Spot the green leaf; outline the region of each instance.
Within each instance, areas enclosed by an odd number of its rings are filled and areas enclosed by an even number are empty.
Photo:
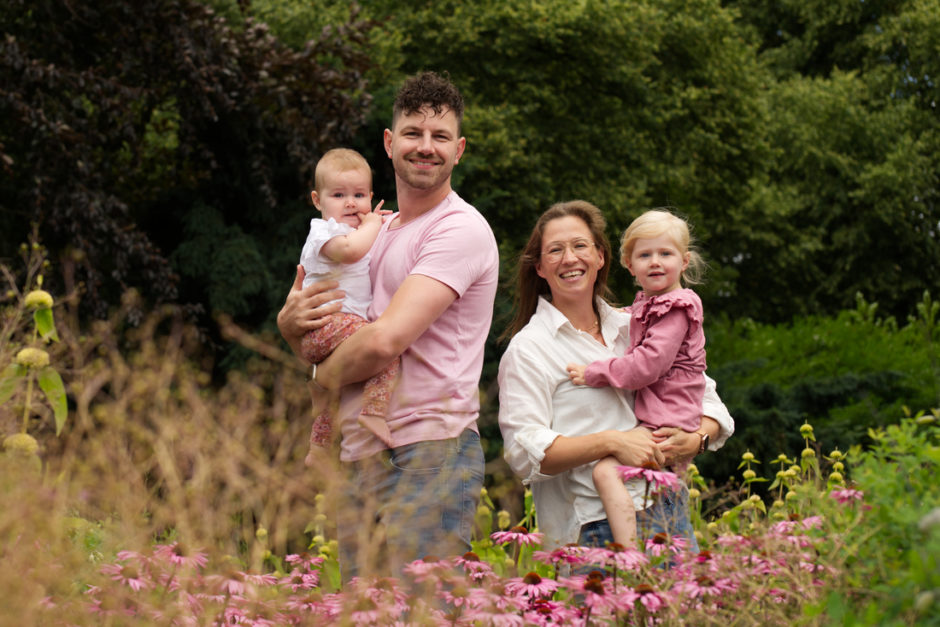
[[[45,341],[58,341],[59,339],[55,328],[52,310],[47,308],[42,308],[35,311],[33,315],[35,324],[40,335]]]
[[[40,370],[38,374],[38,382],[40,387],[45,394],[48,401],[53,408],[56,426],[56,435],[59,435],[67,417],[68,410],[67,403],[67,399],[63,382],[57,371],[51,367],[47,367]]]
[[[20,365],[11,363],[7,367],[4,371],[0,380],[0,404],[5,403],[12,395],[18,383],[23,377],[27,370]]]

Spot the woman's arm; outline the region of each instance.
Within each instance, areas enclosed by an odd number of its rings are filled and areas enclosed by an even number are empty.
[[[620,464],[630,466],[639,466],[651,461],[658,467],[663,465],[665,460],[664,455],[654,441],[652,434],[646,429],[641,428],[625,432],[619,431],[605,431],[594,434],[579,436],[558,436],[547,450],[541,464],[541,472],[550,476],[609,456],[616,458]]]

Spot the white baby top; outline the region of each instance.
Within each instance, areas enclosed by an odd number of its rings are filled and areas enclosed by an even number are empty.
[[[341,311],[354,314],[367,320],[367,310],[372,299],[372,289],[369,272],[370,252],[358,261],[350,264],[336,263],[320,253],[321,249],[330,239],[348,234],[355,229],[344,223],[338,223],[332,218],[325,220],[316,217],[310,221],[310,230],[301,253],[300,264],[305,268],[304,288],[320,280],[337,280],[346,294]]]

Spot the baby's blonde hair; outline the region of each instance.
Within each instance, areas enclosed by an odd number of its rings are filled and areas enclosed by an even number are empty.
[[[688,223],[668,210],[660,208],[647,211],[634,220],[625,231],[621,241],[621,265],[627,267],[637,240],[654,238],[665,235],[671,239],[681,254],[688,254],[688,265],[679,278],[683,285],[694,285],[702,282],[707,265],[699,252],[691,235]]]
[[[327,151],[318,161],[315,172],[315,188],[319,193],[326,184],[325,177],[330,173],[358,170],[368,174],[371,186],[372,171],[367,161],[361,154],[354,150],[346,148],[337,148]]]

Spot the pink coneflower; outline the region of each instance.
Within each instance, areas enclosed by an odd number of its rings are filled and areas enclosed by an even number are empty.
[[[556,581],[549,579],[544,579],[535,572],[530,572],[523,577],[519,578],[513,578],[507,581],[505,585],[505,591],[510,594],[525,595],[534,598],[544,597],[552,594],[558,589],[559,585]]]
[[[735,534],[724,534],[717,537],[715,541],[721,547],[741,550],[746,549],[751,546],[752,542],[748,537]]]
[[[778,588],[768,588],[770,589],[757,591],[751,596],[752,600],[759,602],[764,602],[768,600],[778,604],[786,602],[791,595],[791,593],[785,590]]]
[[[637,478],[643,478],[650,484],[656,487],[674,490],[678,490],[680,486],[680,480],[676,474],[668,471],[663,471],[653,468],[625,466],[618,466],[617,470],[622,480],[627,481]]]
[[[555,566],[562,564],[581,565],[590,563],[587,557],[589,553],[589,547],[586,547],[574,544],[568,544],[550,551],[535,551],[532,558],[543,563]]]
[[[244,594],[246,590],[245,580],[246,581],[245,574],[239,571],[232,570],[224,575],[210,575],[206,577],[206,581],[214,592],[226,596],[239,596]]]
[[[403,567],[403,572],[412,575],[418,581],[423,581],[429,578],[439,576],[443,573],[448,571],[453,567],[449,561],[440,559],[435,556],[425,556],[424,558],[411,562]]]
[[[603,573],[595,570],[587,575],[575,575],[561,579],[561,584],[574,594],[583,596],[583,605],[591,609],[592,614],[598,611],[606,611],[615,607],[616,601],[611,588]]]
[[[482,561],[476,553],[470,551],[461,556],[453,557],[454,565],[461,568],[471,580],[479,582],[493,574],[492,566],[489,563]]]
[[[528,599],[514,594],[507,594],[504,582],[497,580],[485,588],[473,588],[468,591],[468,605],[478,609],[497,609],[503,612],[512,612],[524,610],[528,605]]]
[[[300,590],[311,590],[315,588],[319,585],[319,574],[316,572],[303,572],[295,568],[290,574],[280,579],[278,583],[289,586],[292,591],[296,592]]]
[[[207,554],[199,551],[194,551],[190,552],[185,546],[178,542],[174,542],[168,545],[157,545],[154,549],[154,555],[160,558],[165,559],[175,565],[190,568],[204,568],[208,562],[208,558]]]
[[[835,499],[841,504],[845,504],[854,501],[861,501],[864,495],[863,492],[856,489],[844,488],[833,490],[830,494],[830,496]]]
[[[144,576],[143,571],[136,566],[128,564],[123,565],[117,564],[108,564],[101,567],[101,572],[110,575],[112,580],[117,581],[124,585],[128,586],[136,592],[144,588],[150,587],[153,584]]]
[[[377,624],[379,619],[383,614],[375,602],[368,598],[361,598],[356,601],[356,605],[350,614],[351,623],[355,625]]]
[[[778,535],[786,535],[792,533],[797,525],[797,521],[785,520],[772,524],[769,531],[773,534]]]
[[[712,597],[719,596],[734,589],[734,585],[729,578],[714,578],[708,575],[701,575],[680,584],[680,588],[692,596],[698,598]]]
[[[441,599],[450,606],[454,608],[462,608],[470,605],[471,601],[470,594],[470,590],[465,583],[458,582],[446,588],[441,588],[438,593]]]
[[[776,574],[780,572],[779,568],[775,567],[773,562],[763,556],[755,554],[749,554],[741,556],[741,565],[749,567],[748,572],[752,575],[759,575],[763,576]]]
[[[137,616],[137,609],[126,604],[110,596],[93,599],[91,605],[88,609],[90,613],[109,617],[122,615],[129,617],[133,617]]]
[[[578,610],[562,602],[545,599],[532,599],[530,606],[524,613],[523,618],[526,625],[567,625],[576,623],[575,619],[579,616]]]
[[[471,624],[490,625],[494,627],[523,627],[525,622],[522,616],[493,609],[488,608],[484,609],[473,609],[467,612],[464,616],[467,624]]]
[[[688,543],[686,539],[680,536],[670,536],[664,532],[660,532],[647,539],[645,543],[646,551],[653,556],[661,556],[669,553],[678,554],[686,547]]]
[[[643,553],[632,547],[625,547],[617,543],[611,543],[606,549],[602,549],[604,556],[603,562],[614,567],[619,571],[634,570],[641,566],[649,563],[648,557]]]
[[[514,543],[519,546],[534,545],[540,544],[543,540],[544,534],[537,532],[530,532],[525,527],[517,526],[505,531],[501,531],[493,532],[490,537],[495,543],[500,544]]]
[[[655,613],[667,605],[666,599],[649,584],[639,584],[632,589],[635,595],[634,599],[634,603],[639,602],[649,613]]]
[[[303,553],[301,554],[289,554],[285,557],[285,561],[295,567],[311,571],[315,569],[319,569],[325,560],[323,556],[319,555],[311,555],[307,553]]]

